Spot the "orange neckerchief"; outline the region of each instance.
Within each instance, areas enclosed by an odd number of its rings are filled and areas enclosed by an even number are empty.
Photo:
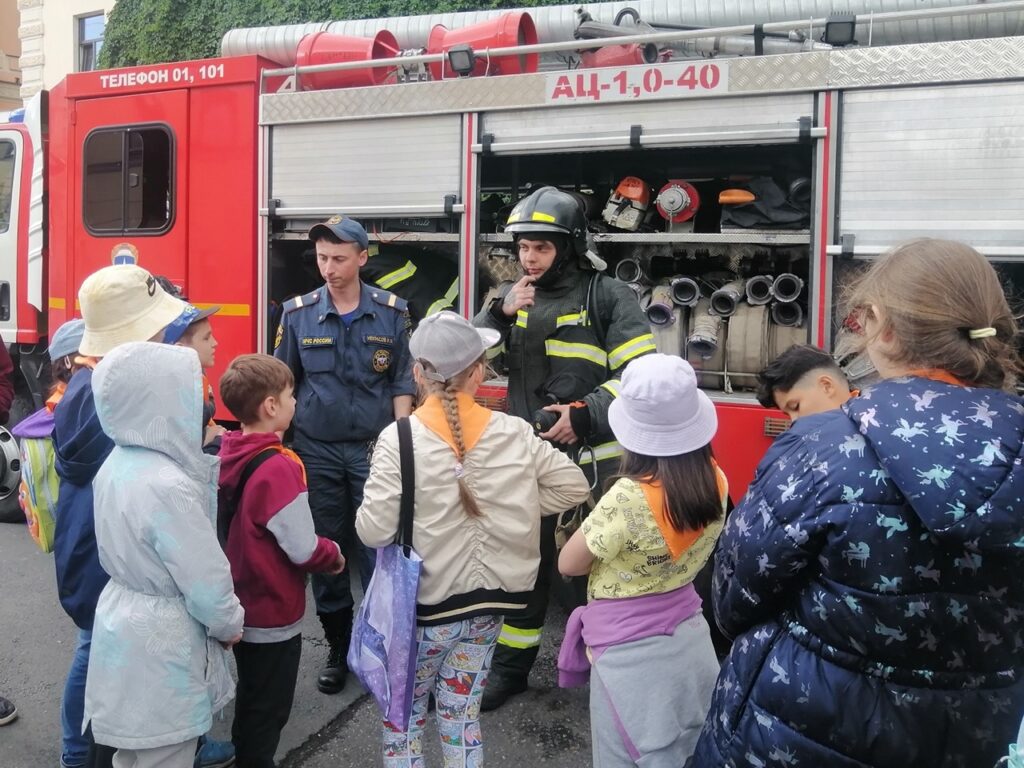
[[[941,369],[919,369],[908,371],[909,375],[933,380],[957,386],[965,387],[965,383],[948,372]]]
[[[677,560],[702,534],[704,529],[679,531],[673,525],[666,512],[665,498],[660,482],[641,481],[640,486],[654,518],[665,540],[673,560]],[[715,470],[718,489],[723,506],[728,495],[728,482],[726,476],[717,463],[712,458],[712,464]]]
[[[56,406],[64,396],[67,387],[66,383],[62,381],[58,381],[55,385],[54,390],[44,404],[48,411],[53,412]]]
[[[308,485],[305,467],[300,457],[295,452],[279,443],[267,447],[274,450],[295,462],[300,468],[302,473],[302,477],[304,485]]]
[[[470,395],[460,392],[456,396],[465,449],[467,453],[477,444],[491,418],[492,412],[476,403]],[[415,414],[425,426],[443,440],[457,453],[455,444],[440,397],[436,395],[431,395],[416,409]]]

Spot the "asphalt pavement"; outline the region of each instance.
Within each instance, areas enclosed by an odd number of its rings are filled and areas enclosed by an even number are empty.
[[[0,729],[0,768],[58,768],[60,751],[60,703],[65,677],[78,632],[57,603],[52,556],[40,553],[22,525],[0,523],[0,693],[16,703],[19,719]],[[565,619],[564,612],[554,607],[549,613],[545,644],[531,679],[531,689],[495,712],[484,713],[482,723],[487,764],[491,766],[557,766],[579,768],[591,766],[587,689],[561,690],[555,686],[555,657]],[[294,706],[277,755],[281,768],[360,768],[380,765],[380,719],[375,705],[352,677],[342,694],[327,697],[315,689],[315,676],[326,652],[310,596],[303,631],[303,654]],[[424,742],[429,766],[441,766],[436,727],[430,721]],[[230,706],[216,718],[212,734],[215,738],[228,738],[233,711]]]

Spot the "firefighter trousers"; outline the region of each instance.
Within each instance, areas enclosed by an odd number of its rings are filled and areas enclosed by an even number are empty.
[[[571,608],[583,604],[586,599],[586,577],[575,578],[565,583],[557,572],[557,552],[554,533],[560,516],[555,515],[542,518],[541,527],[540,565],[536,582],[531,592],[527,606],[522,613],[506,618],[499,636],[491,668],[491,678],[499,677],[505,680],[525,682],[539,652],[546,615],[554,584],[555,590]]]

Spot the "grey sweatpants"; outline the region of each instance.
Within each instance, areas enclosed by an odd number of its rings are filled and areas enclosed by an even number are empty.
[[[598,658],[591,671],[590,707],[594,768],[680,768],[692,754],[709,708],[719,668],[706,619],[699,613],[678,626],[673,634],[650,637],[609,648]]]
[[[197,739],[192,739],[186,742],[162,747],[138,750],[119,748],[113,758],[113,768],[192,768],[196,756]]]

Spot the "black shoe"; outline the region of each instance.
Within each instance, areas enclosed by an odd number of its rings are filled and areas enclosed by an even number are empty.
[[[13,703],[4,697],[0,697],[0,726],[6,725],[16,719],[18,715],[17,710]]]
[[[512,679],[501,676],[491,676],[488,680],[481,701],[481,711],[491,711],[499,708],[512,696],[526,691],[528,687],[526,679]]]
[[[345,687],[348,671],[346,656],[347,648],[336,638],[328,638],[330,649],[325,667],[321,669],[317,681],[317,687],[322,693],[332,695],[341,692]]]

